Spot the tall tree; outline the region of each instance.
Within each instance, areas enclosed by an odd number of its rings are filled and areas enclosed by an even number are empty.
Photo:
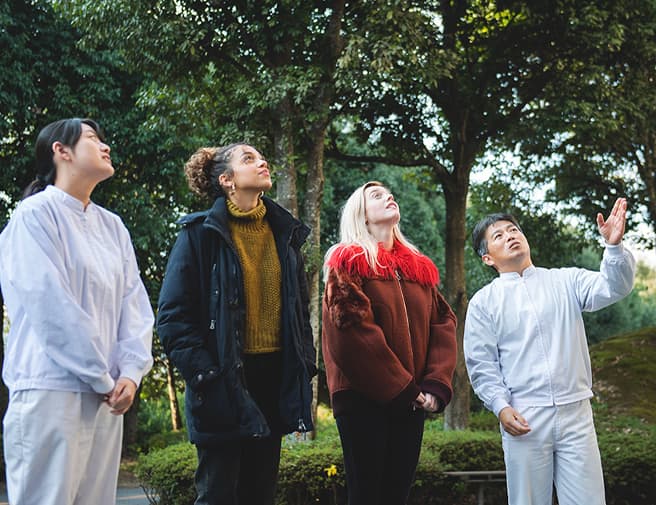
[[[183,156],[174,137],[162,128],[143,126],[146,118],[140,108],[135,106],[134,94],[141,85],[143,76],[137,72],[128,72],[116,53],[102,47],[91,51],[79,47],[80,33],[70,25],[69,21],[55,12],[48,1],[23,2],[11,0],[0,5],[0,39],[3,49],[0,53],[0,63],[5,71],[0,74],[0,151],[2,166],[0,173],[0,221],[3,225],[11,210],[18,202],[22,190],[34,176],[33,163],[33,147],[37,131],[47,123],[63,117],[91,117],[99,121],[106,132],[116,172],[112,179],[100,185],[94,192],[93,200],[120,214],[131,232],[143,278],[152,297],[156,296],[164,267],[163,251],[167,249],[174,232],[159,216],[172,214],[185,201],[181,195],[182,181],[179,168]],[[138,411],[136,406],[126,416],[126,427],[133,426]],[[135,443],[133,431],[126,430],[125,444]]]
[[[533,121],[521,124],[512,138],[520,143],[527,162],[522,168],[522,173],[531,175],[536,183],[551,184],[553,189],[546,195],[553,201],[568,204],[568,208],[589,216],[608,211],[617,196],[625,195],[630,199],[630,221],[648,223],[656,234],[656,86],[656,0],[619,2],[622,8],[598,10],[591,21],[607,29],[606,45],[615,49],[600,61],[591,63],[556,86],[548,85],[544,101],[533,109]],[[536,162],[543,167],[540,171],[530,170]],[[585,221],[593,227],[593,221],[589,219]],[[656,245],[653,237],[649,245]]]
[[[364,161],[381,161],[402,166],[430,166],[435,181],[441,186],[446,202],[446,269],[445,284],[449,301],[457,313],[459,353],[454,383],[454,397],[446,412],[446,428],[463,429],[468,423],[470,390],[462,352],[463,323],[468,301],[465,278],[466,211],[471,169],[511,128],[532,115],[531,107],[543,98],[548,85],[555,86],[563,76],[577,72],[589,62],[597,60],[607,47],[607,34],[614,26],[599,26],[592,22],[601,9],[587,1],[563,0],[558,2],[494,1],[479,0],[461,1],[425,1],[375,2],[367,15],[379,21],[371,24],[370,32],[359,33],[360,45],[354,43],[351,64],[360,68],[364,77],[357,82],[360,92],[351,109],[357,131],[374,146],[373,155],[360,159]],[[336,148],[333,155],[347,158]]]
[[[216,144],[233,141],[237,135],[254,143],[265,152],[273,152],[278,201],[293,213],[298,214],[298,185],[305,194],[304,219],[313,230],[309,243],[309,272],[311,291],[311,318],[317,346],[319,333],[319,257],[320,209],[323,187],[323,146],[327,128],[334,115],[334,107],[340,96],[339,82],[348,83],[348,79],[338,80],[338,61],[345,45],[345,0],[327,0],[322,2],[268,1],[247,0],[221,5],[211,1],[163,3],[121,0],[109,3],[84,0],[57,0],[57,4],[73,14],[76,24],[88,32],[87,43],[105,42],[120,51],[131,64],[147,71],[156,85],[147,96],[164,96],[155,89],[165,89],[178,106],[196,112],[192,119],[179,117],[179,111],[166,119],[179,127],[181,132],[197,131],[192,137]],[[169,91],[184,89],[182,96]],[[212,104],[204,110],[199,104]],[[304,175],[299,185],[298,174]]]

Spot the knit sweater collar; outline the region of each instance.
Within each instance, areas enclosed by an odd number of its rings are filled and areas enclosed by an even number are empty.
[[[262,230],[265,225],[264,219],[267,210],[262,200],[259,201],[256,207],[248,211],[241,210],[235,203],[228,199],[227,198],[226,202],[230,223],[244,229],[254,232]]]

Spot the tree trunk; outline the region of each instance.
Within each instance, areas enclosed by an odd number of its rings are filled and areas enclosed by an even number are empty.
[[[171,415],[172,427],[173,431],[179,431],[182,427],[182,422],[180,410],[177,396],[175,376],[174,373],[173,368],[169,360],[166,360],[167,382],[167,390],[169,401]]]
[[[464,323],[468,300],[467,301],[464,259],[464,250],[466,238],[466,207],[468,188],[468,176],[458,183],[452,184],[443,184],[446,203],[446,245],[445,249],[446,259],[446,297],[456,314],[458,323],[457,330],[457,364],[453,382],[454,396],[445,411],[445,430],[463,430],[468,426],[470,403],[470,386],[464,360],[463,347]]]
[[[324,182],[324,151],[325,127],[317,131],[312,141],[309,156],[309,167],[306,184],[305,208],[304,217],[306,224],[312,228],[306,258],[310,302],[309,307],[314,344],[317,351],[315,361],[317,368],[319,367],[319,349],[321,344],[319,323],[321,306],[320,301],[320,283],[322,260],[320,245],[321,225],[321,210]],[[317,418],[319,382],[318,374],[313,380],[313,388],[312,411],[313,421]],[[316,437],[316,423],[315,421],[315,431],[311,435],[311,439]]]
[[[276,184],[276,189],[277,193],[276,198],[277,202],[291,212],[294,216],[298,217],[298,203],[296,186],[297,180],[297,175],[294,160],[294,142],[295,138],[291,127],[292,107],[288,96],[281,103],[278,108],[278,120],[273,131],[275,155],[275,161],[278,166],[276,172],[277,177]]]

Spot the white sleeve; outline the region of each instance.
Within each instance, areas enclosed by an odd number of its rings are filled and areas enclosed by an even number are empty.
[[[612,304],[627,296],[632,290],[634,283],[636,264],[634,257],[621,243],[617,245],[606,245],[599,272],[582,269],[577,269],[574,278],[574,288],[582,311],[596,311]]]
[[[136,259],[128,231],[124,228],[125,238],[123,242],[124,259],[125,290],[122,300],[118,333],[118,364],[120,376],[129,378],[139,386],[142,377],[151,369],[153,363],[152,352],[152,342],[154,319],[152,308],[146,290],[140,277]]]
[[[466,365],[470,380],[475,393],[483,402],[486,408],[490,410],[497,416],[502,409],[510,405],[510,393],[505,385],[500,367],[497,340],[492,322],[487,313],[477,304],[474,297],[468,307],[466,314],[463,345]]]
[[[63,247],[54,217],[46,211],[29,208],[16,210],[8,227],[6,240],[8,245],[4,260],[4,282],[8,283],[7,290],[11,289],[15,294],[17,302],[25,312],[28,321],[46,355],[57,364],[88,384],[95,391],[102,394],[110,392],[115,384],[109,372],[108,360],[101,350],[99,331],[91,317],[82,308],[71,291],[69,275],[66,268]]]

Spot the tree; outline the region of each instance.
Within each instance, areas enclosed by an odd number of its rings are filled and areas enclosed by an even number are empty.
[[[182,155],[174,136],[162,128],[144,126],[146,117],[141,109],[135,106],[134,94],[142,84],[142,74],[127,71],[117,54],[104,48],[89,51],[79,47],[80,34],[45,1],[26,2],[12,1],[0,6],[0,37],[7,50],[0,53],[0,60],[5,71],[0,76],[0,158],[3,162],[0,180],[3,191],[0,206],[2,224],[7,220],[10,211],[18,202],[22,190],[34,176],[32,152],[36,134],[43,125],[63,117],[91,117],[99,121],[106,132],[116,173],[112,179],[98,186],[93,200],[121,215],[132,235],[143,279],[152,298],[156,296],[164,269],[165,255],[175,231],[160,216],[174,214],[185,201],[180,167]],[[126,446],[135,442],[136,433],[128,428],[135,426],[137,411],[136,405],[126,416]]]
[[[330,0],[316,4],[303,2],[241,1],[219,7],[212,1],[154,4],[145,0],[101,3],[84,0],[61,0],[58,5],[72,12],[76,25],[87,30],[88,44],[106,43],[119,50],[132,65],[148,71],[153,83],[146,97],[155,98],[155,107],[168,107],[161,101],[174,100],[180,105],[180,95],[174,92],[183,89],[182,100],[187,111],[196,110],[198,114],[188,118],[166,116],[165,121],[175,124],[180,132],[196,131],[193,137],[207,143],[223,143],[246,137],[264,152],[273,151],[278,201],[294,214],[298,214],[297,177],[299,173],[305,175],[300,185],[305,195],[304,218],[312,229],[308,250],[311,293],[311,318],[317,347],[319,332],[319,265],[320,209],[323,187],[323,146],[327,128],[335,114],[333,109],[339,97],[338,82],[347,83],[348,79],[338,80],[338,61],[345,44],[345,0]]]
[[[448,298],[458,317],[459,356],[454,382],[454,397],[446,412],[445,424],[448,428],[463,429],[468,421],[470,391],[462,353],[463,323],[467,305],[465,274],[466,212],[471,170],[487,151],[500,143],[511,130],[523,120],[530,121],[533,109],[544,96],[548,85],[555,87],[563,78],[600,59],[605,53],[607,32],[616,29],[615,25],[601,27],[590,22],[601,9],[587,2],[573,0],[554,3],[515,1],[376,2],[369,15],[373,20],[370,31],[358,34],[360,43],[352,42],[353,54],[349,63],[361,69],[364,77],[357,82],[359,93],[350,110],[354,117],[353,122],[362,139],[372,145],[372,156],[358,158],[366,162],[379,161],[400,166],[427,166],[442,189],[446,203],[446,286]],[[342,154],[337,136],[331,154],[344,159],[358,159]]]

